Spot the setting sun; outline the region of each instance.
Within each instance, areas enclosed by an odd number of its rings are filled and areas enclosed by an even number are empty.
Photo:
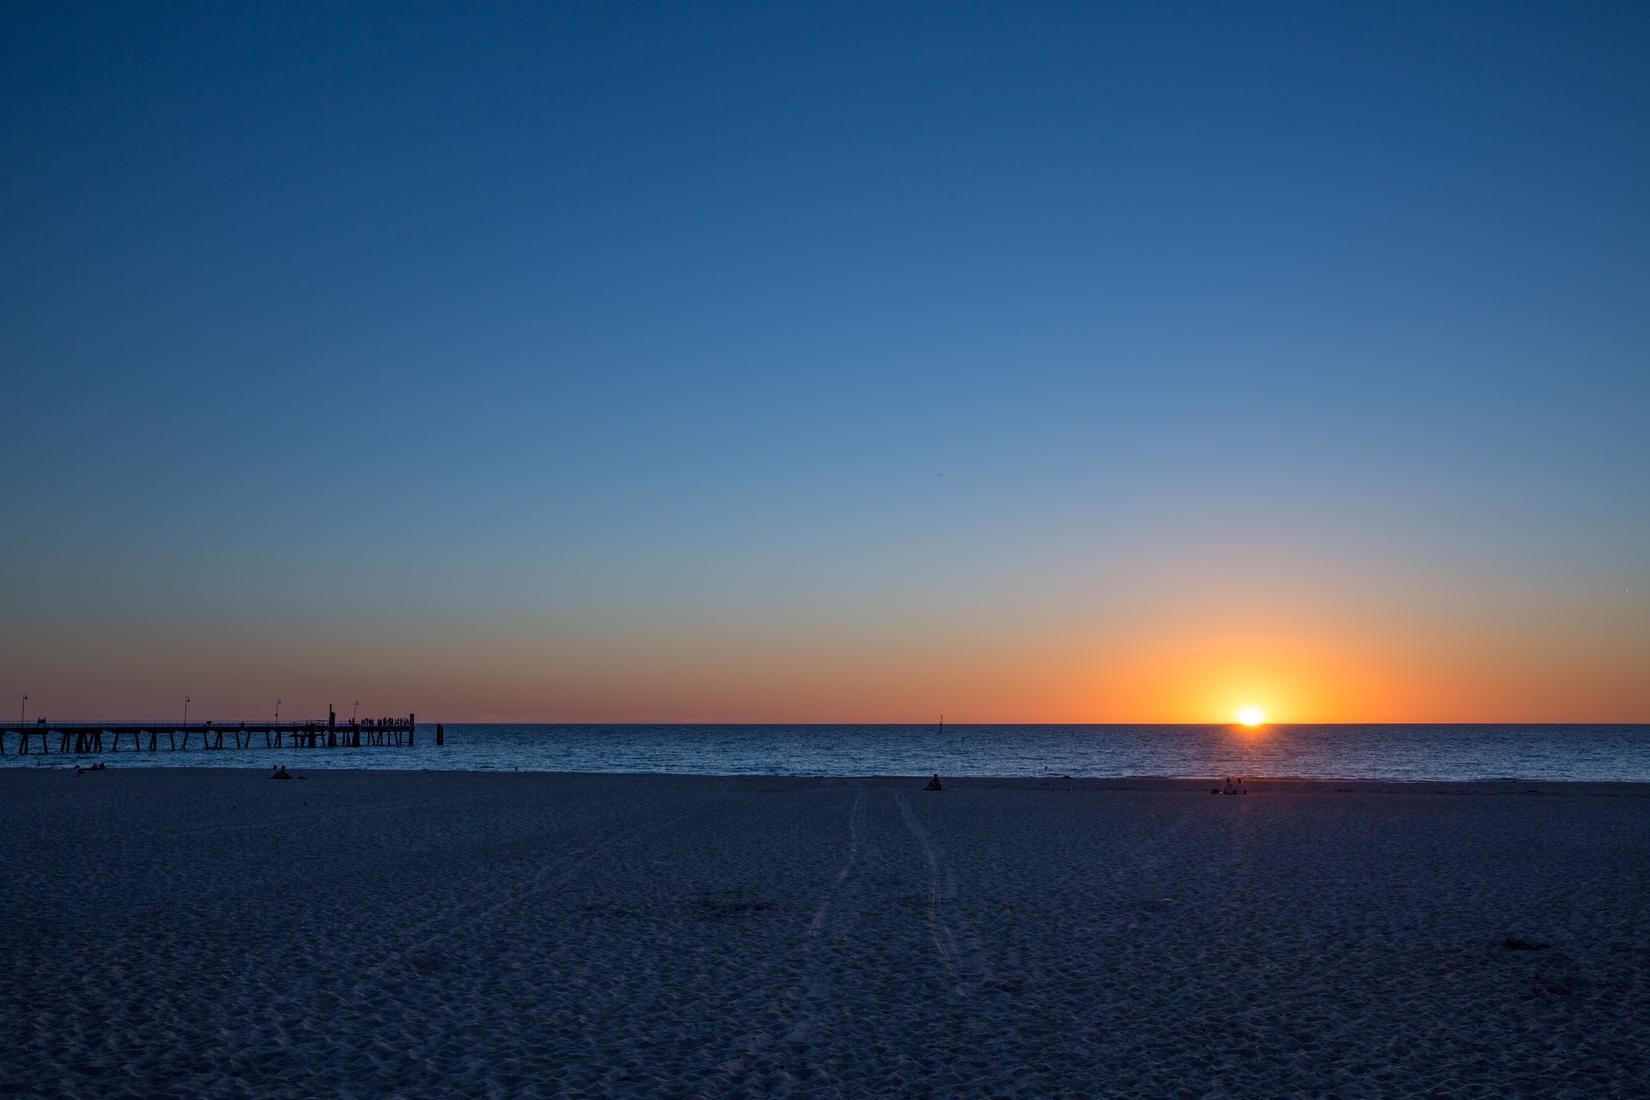
[[[1238,710],[1236,716],[1238,722],[1243,725],[1249,727],[1259,726],[1265,722],[1265,713],[1261,708],[1253,706],[1245,706]]]

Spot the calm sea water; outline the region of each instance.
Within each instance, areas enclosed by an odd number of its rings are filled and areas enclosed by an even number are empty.
[[[177,751],[103,753],[99,758],[115,766],[223,766],[268,768],[276,761],[303,768],[380,768],[494,771],[654,772],[707,774],[1024,776],[1063,775],[1094,777],[1149,776],[1194,777],[1234,775],[1427,780],[1493,779],[1650,781],[1650,725],[1394,725],[1276,726],[1253,732],[1226,726],[1032,726],[774,725],[447,725],[445,747],[434,747],[434,726],[421,726],[415,749],[249,750]],[[73,755],[16,756],[13,736],[0,767],[73,766]]]

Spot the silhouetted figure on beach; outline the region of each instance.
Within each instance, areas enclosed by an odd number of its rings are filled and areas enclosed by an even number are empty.
[[[285,780],[289,780],[293,778],[284,765],[276,765],[271,779]]]
[[[937,773],[935,773],[925,787],[924,791],[939,791],[943,790],[943,786]]]

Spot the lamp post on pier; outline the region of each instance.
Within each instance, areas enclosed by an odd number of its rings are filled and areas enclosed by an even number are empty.
[[[275,712],[274,717],[276,722],[279,723],[279,715],[280,707],[282,703],[282,699],[278,697],[275,702]]]
[[[26,719],[26,706],[29,696],[26,692],[22,694],[21,700],[19,725],[23,725]]]
[[[353,701],[352,712],[352,717],[351,721],[353,726],[356,720],[359,703],[359,699]]]
[[[190,697],[186,695],[184,707],[183,725],[188,726],[188,714],[189,706],[191,701]]]

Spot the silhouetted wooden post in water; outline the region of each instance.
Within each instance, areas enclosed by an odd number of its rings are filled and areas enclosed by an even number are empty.
[[[438,748],[444,745],[444,725],[437,722],[435,735],[436,739],[435,743]]]
[[[415,747],[416,714],[409,714],[408,722],[407,743],[408,747]]]
[[[19,754],[29,754],[31,739],[37,736],[40,740],[39,752],[44,753],[49,753],[49,733],[53,731],[44,719],[40,719],[33,728],[20,725],[19,730],[20,737]]]
[[[336,730],[336,716],[332,705],[329,703],[329,710],[327,728],[327,747],[332,748],[337,747]]]

